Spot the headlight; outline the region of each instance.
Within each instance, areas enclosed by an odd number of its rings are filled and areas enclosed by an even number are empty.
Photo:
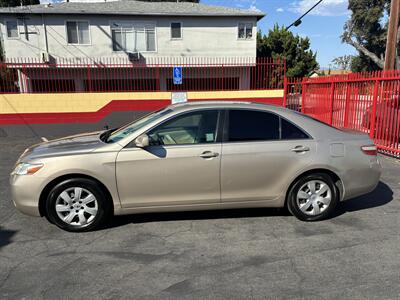
[[[34,174],[38,171],[43,167],[43,164],[37,164],[23,163],[19,163],[15,168],[12,174],[21,175],[30,175]]]

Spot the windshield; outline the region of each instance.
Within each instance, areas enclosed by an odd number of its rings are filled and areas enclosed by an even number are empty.
[[[157,111],[143,117],[118,129],[110,134],[106,141],[108,143],[115,143],[131,134],[147,125],[161,117],[168,114],[173,111],[170,109],[164,109]]]

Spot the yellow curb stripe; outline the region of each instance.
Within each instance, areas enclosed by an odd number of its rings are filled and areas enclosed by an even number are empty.
[[[99,110],[114,100],[126,101],[145,100],[162,100],[171,101],[171,92],[120,92],[116,93],[62,93],[52,94],[48,93],[44,94],[0,94],[0,114],[27,113],[52,113],[75,112],[94,112]],[[283,90],[258,90],[254,91],[224,91],[188,92],[188,100],[194,100],[201,99],[208,100],[227,99],[283,97]]]
[[[194,92],[188,92],[188,99],[192,100],[201,99],[220,99],[251,98],[266,98],[279,97],[283,97],[285,91],[280,89],[278,90],[252,90],[246,91],[248,90],[240,91],[216,91]]]

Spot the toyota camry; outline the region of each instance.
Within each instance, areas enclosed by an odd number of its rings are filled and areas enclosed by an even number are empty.
[[[297,218],[304,221],[315,221],[325,219],[332,213],[339,202],[370,192],[377,186],[381,171],[376,147],[368,136],[336,129],[302,114],[280,107],[251,103],[222,101],[218,102],[195,102],[169,106],[119,128],[105,131],[82,134],[44,142],[30,147],[20,156],[10,177],[14,205],[22,212],[34,216],[43,216],[62,229],[75,232],[93,230],[114,215],[155,212],[224,209],[238,209],[250,207],[286,207]]]

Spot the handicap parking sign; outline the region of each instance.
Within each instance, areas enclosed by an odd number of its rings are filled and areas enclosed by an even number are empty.
[[[182,67],[180,66],[178,67],[174,67],[173,70],[173,81],[175,85],[179,85],[182,84]]]

